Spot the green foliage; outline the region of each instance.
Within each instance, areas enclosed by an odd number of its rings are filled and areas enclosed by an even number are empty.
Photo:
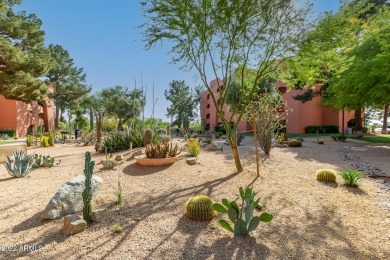
[[[324,144],[324,141],[322,140],[320,140],[316,143],[320,144]]]
[[[292,140],[288,142],[288,146],[291,147],[302,147],[302,142],[299,140]]]
[[[48,155],[41,155],[35,154],[33,157],[33,163],[32,167],[35,168],[41,167],[50,168],[54,166],[59,166],[61,162],[61,160],[60,159],[57,163],[54,158],[47,154]]]
[[[172,143],[163,143],[160,141],[155,144],[150,144],[146,145],[145,149],[145,153],[147,157],[147,158],[151,159],[166,158],[174,157],[181,153],[182,150],[180,149],[179,153],[177,143],[174,148]]]
[[[33,158],[34,154],[28,155],[30,156],[25,156],[23,150],[19,151],[17,151],[13,152],[14,161],[12,164],[11,159],[11,158],[7,156],[7,160],[4,164],[8,172],[11,176],[19,178],[20,177],[24,177],[32,170],[33,162]]]
[[[222,134],[219,132],[215,132],[214,136],[217,140],[218,139],[220,138]]]
[[[120,86],[115,86],[115,87],[103,89],[99,94],[102,99],[103,105],[107,114],[114,115],[117,119],[117,129],[120,129],[128,120],[136,118],[140,115],[145,104],[144,94],[141,89],[137,89],[129,90],[128,88]]]
[[[108,134],[104,139],[102,143],[103,149],[104,151],[105,147],[109,153],[120,151],[128,150],[130,147],[130,143],[133,142],[133,148],[139,147],[136,142],[134,142],[133,136],[129,130],[124,130],[126,131],[115,131],[108,133]]]
[[[212,206],[215,211],[223,213],[227,213],[229,219],[233,224],[233,229],[228,222],[224,220],[220,220],[219,223],[221,227],[235,234],[233,236],[246,236],[257,228],[260,222],[268,222],[272,220],[273,216],[268,213],[263,213],[259,216],[252,217],[254,210],[259,203],[260,199],[255,200],[256,192],[253,192],[252,188],[248,188],[244,189],[240,186],[239,191],[241,200],[242,200],[240,208],[234,200],[230,202],[226,199],[222,199],[222,204],[216,203]]]
[[[206,138],[206,142],[207,144],[211,144],[212,142],[212,138]]]
[[[91,223],[92,207],[92,180],[93,170],[95,165],[95,161],[91,161],[91,154],[90,152],[86,152],[85,157],[85,165],[84,169],[85,181],[85,188],[83,192],[82,191],[83,205],[84,203],[83,210],[83,218],[87,223]]]
[[[13,9],[14,5],[20,4],[21,0],[5,0],[0,2],[0,51],[1,55],[0,62],[0,94],[9,99],[14,99],[23,101],[27,103],[45,98],[48,93],[48,87],[43,78],[52,65],[49,52],[44,45],[44,33],[41,29],[42,21],[34,14],[28,14],[25,12],[15,12]]]
[[[48,133],[49,137],[48,138],[48,142],[49,146],[54,146],[54,142],[56,134],[53,128],[50,128]]]
[[[10,137],[14,138],[16,135],[16,130],[14,129],[0,129],[0,136],[5,135],[5,134],[9,136]]]
[[[209,220],[216,216],[216,213],[212,206],[213,206],[214,202],[213,201],[210,197],[203,195],[198,195],[189,199],[186,204],[186,214],[190,219],[197,220]]]
[[[114,224],[113,227],[113,232],[116,233],[121,233],[123,230],[121,226],[119,225],[121,224]]]
[[[321,169],[316,172],[316,176],[317,180],[321,181],[336,182],[336,173],[333,171],[329,169]]]
[[[199,143],[194,138],[190,138],[187,142],[187,143],[184,149],[187,152],[192,156],[195,157],[197,157],[201,151],[201,148]]]
[[[157,128],[156,131],[157,135],[162,136],[167,135],[167,130],[164,128]]]
[[[306,126],[305,129],[305,133],[316,133],[318,131],[320,133],[338,133],[339,131],[339,126],[335,125],[331,125],[319,126],[311,125],[313,126]]]
[[[363,174],[361,172],[357,171],[351,171],[345,170],[340,173],[340,177],[341,176],[343,180],[345,185],[348,186],[354,187],[358,187],[361,179],[363,178]]]

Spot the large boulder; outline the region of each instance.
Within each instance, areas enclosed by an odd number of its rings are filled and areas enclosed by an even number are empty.
[[[43,220],[52,219],[58,219],[70,214],[81,212],[83,208],[83,204],[82,193],[85,188],[85,176],[77,176],[77,177],[65,183],[55,194],[46,207],[43,214],[42,218]],[[100,188],[102,182],[101,178],[97,176],[92,176],[92,187],[93,199]]]

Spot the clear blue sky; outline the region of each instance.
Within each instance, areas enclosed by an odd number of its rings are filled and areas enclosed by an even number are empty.
[[[155,109],[155,117],[163,118],[166,122],[166,109],[170,104],[165,100],[164,91],[172,80],[185,80],[189,86],[194,87],[202,83],[196,79],[196,73],[180,71],[178,65],[170,64],[170,58],[167,53],[169,49],[163,46],[149,51],[144,51],[144,45],[141,39],[141,29],[137,28],[143,21],[138,0],[24,0],[18,10],[24,10],[28,13],[36,13],[43,23],[42,28],[46,33],[45,40],[47,45],[52,43],[61,45],[68,51],[78,67],[83,67],[87,75],[87,83],[93,87],[93,92],[117,85],[133,88],[136,80],[137,86],[141,87],[141,71],[143,76],[143,82],[148,88],[147,106],[145,112],[145,117],[150,117],[152,112],[152,86],[154,81],[155,91],[155,99],[158,98]],[[314,5],[314,14],[325,11],[336,11],[339,5],[338,0],[315,0]]]

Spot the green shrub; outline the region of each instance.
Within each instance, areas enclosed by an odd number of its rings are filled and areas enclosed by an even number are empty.
[[[189,199],[186,204],[186,214],[190,219],[197,220],[209,220],[216,216],[216,213],[212,206],[213,206],[214,202],[213,201],[210,197],[203,195],[198,195]]]
[[[212,139],[210,138],[206,138],[206,142],[207,144],[211,144],[212,143]]]
[[[156,131],[157,135],[162,136],[168,135],[167,134],[167,129],[163,128],[158,128]]]
[[[218,139],[220,138],[222,134],[219,132],[215,132],[214,136],[217,140]]]
[[[217,132],[221,133],[221,135],[224,134],[222,135],[226,135],[226,130],[223,125],[218,125],[217,126],[216,125],[214,129],[216,133]]]
[[[316,143],[320,144],[324,144],[324,141],[322,140],[320,140]]]
[[[259,203],[260,199],[255,200],[256,192],[253,192],[252,188],[247,188],[244,190],[241,186],[239,189],[240,197],[242,201],[240,208],[234,200],[230,202],[226,199],[222,199],[222,204],[217,203],[213,204],[213,209],[218,212],[227,213],[229,220],[234,224],[234,229],[226,220],[220,220],[219,223],[221,227],[235,234],[233,236],[245,236],[256,229],[261,221],[268,222],[272,220],[273,216],[268,213],[263,213],[259,216],[252,217],[254,210]]]
[[[130,147],[130,143],[133,142],[133,148],[140,147],[134,141],[132,134],[128,131],[114,131],[110,133],[104,138],[102,145],[103,145],[102,150],[104,152],[106,147],[108,153],[116,152],[119,151],[128,150]]]
[[[316,176],[317,180],[322,181],[336,182],[336,173],[333,171],[329,169],[321,169],[316,172]]]
[[[119,233],[123,231],[122,226],[121,228],[120,224],[115,224],[114,223],[113,228],[114,233]]]
[[[360,180],[363,178],[363,174],[361,172],[357,171],[349,171],[348,170],[341,172],[341,176],[345,185],[348,186],[354,187],[358,187],[359,185]]]
[[[48,147],[49,145],[49,137],[43,136],[41,139],[41,146],[44,147]]]
[[[198,156],[201,151],[201,147],[199,143],[194,138],[190,138],[187,142],[187,143],[185,147],[185,151],[189,153],[191,156],[196,157]]]
[[[292,140],[288,142],[288,146],[291,147],[302,147],[302,142],[299,140]]]
[[[345,141],[347,138],[341,134],[335,134],[337,135],[332,135],[331,138],[336,141]]]
[[[321,126],[315,125],[305,126],[305,133],[316,133],[317,131],[320,133],[338,133],[339,131],[339,126],[335,125],[329,125]]]
[[[13,138],[14,137],[16,136],[16,130],[14,129],[0,129],[0,136],[4,135],[8,135],[8,136]]]

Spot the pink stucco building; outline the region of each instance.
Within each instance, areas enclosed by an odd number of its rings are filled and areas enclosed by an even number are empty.
[[[288,133],[305,133],[305,127],[311,125],[318,125],[322,126],[327,125],[338,125],[340,133],[347,126],[347,122],[354,117],[354,112],[345,112],[344,126],[342,128],[342,112],[324,106],[320,104],[321,97],[315,97],[313,100],[303,103],[297,100],[293,99],[293,96],[303,93],[303,90],[296,90],[288,89],[287,85],[280,81],[277,81],[276,86],[283,95],[283,97],[287,104],[289,111],[287,116],[286,127]],[[221,120],[218,118],[215,107],[208,90],[207,90],[202,93],[201,102],[201,117],[204,122],[205,127],[211,131],[214,131],[216,126],[222,125]],[[219,103],[218,83],[216,79],[210,82],[210,87],[212,92]],[[238,132],[243,132],[252,131],[250,124],[244,121],[241,121],[238,126]],[[229,116],[229,114],[227,107],[223,107],[223,111],[224,115]],[[223,83],[221,79],[218,79],[221,87],[223,88]]]
[[[0,129],[16,129],[16,136],[25,136],[29,133],[35,131],[38,126],[44,126],[45,131],[48,131],[50,127],[54,127],[53,102],[50,98],[42,101],[35,101],[29,104],[27,104],[21,101],[13,100],[6,99],[4,96],[0,95]]]

